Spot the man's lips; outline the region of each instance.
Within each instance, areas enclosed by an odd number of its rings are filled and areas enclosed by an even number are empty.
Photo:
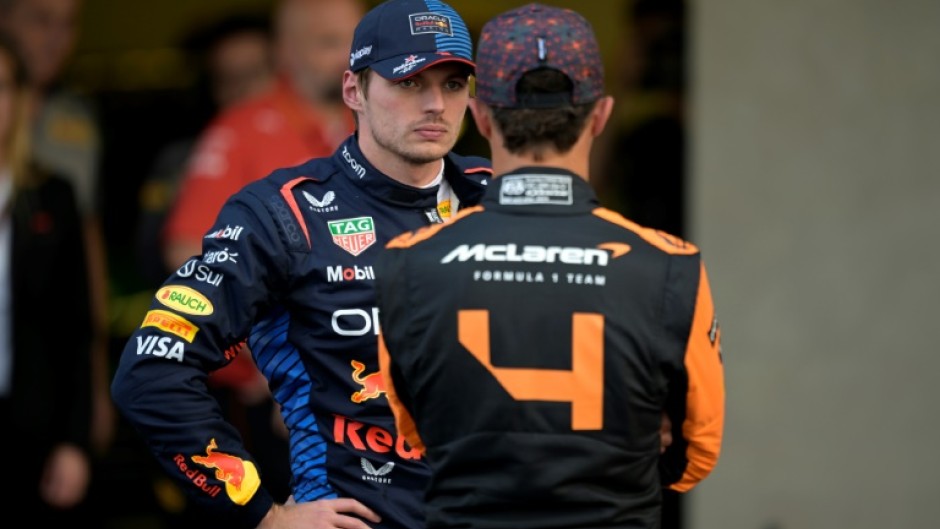
[[[428,125],[417,127],[414,131],[423,138],[428,139],[438,139],[446,135],[448,131],[447,127],[439,126]]]

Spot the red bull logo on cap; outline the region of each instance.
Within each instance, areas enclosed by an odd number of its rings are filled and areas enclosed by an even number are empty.
[[[251,498],[260,486],[260,478],[256,467],[251,461],[247,461],[233,455],[216,451],[218,446],[214,437],[206,448],[206,455],[195,455],[191,457],[192,461],[205,467],[215,470],[215,478],[225,482],[226,493],[233,502],[239,505],[245,505]]]

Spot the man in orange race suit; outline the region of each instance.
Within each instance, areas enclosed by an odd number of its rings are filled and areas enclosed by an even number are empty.
[[[497,16],[484,27],[477,48],[477,95],[469,104],[480,133],[491,143],[494,178],[479,206],[465,209],[451,222],[404,234],[392,241],[375,265],[380,323],[380,366],[400,434],[425,453],[432,473],[427,495],[427,528],[527,529],[660,528],[663,486],[685,493],[707,476],[717,463],[722,439],[724,390],[719,328],[700,249],[672,235],[641,226],[600,205],[588,181],[591,146],[609,118],[614,100],[605,94],[601,58],[589,23],[574,11],[533,4]],[[660,422],[664,410],[671,423],[673,442],[661,455]]]

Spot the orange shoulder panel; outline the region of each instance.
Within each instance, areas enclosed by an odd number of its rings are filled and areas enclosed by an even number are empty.
[[[695,245],[676,236],[663,231],[645,227],[627,219],[618,213],[605,208],[596,208],[593,212],[594,215],[607,221],[625,228],[633,232],[654,246],[670,254],[683,255],[691,255],[699,253],[699,248]]]
[[[478,205],[460,210],[449,222],[427,226],[411,231],[404,232],[387,243],[386,248],[393,249],[401,249],[410,247],[433,236],[442,229],[452,224],[458,220],[471,214],[476,212],[483,211],[483,207]]]

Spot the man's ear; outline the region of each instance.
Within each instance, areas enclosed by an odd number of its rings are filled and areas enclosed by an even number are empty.
[[[612,113],[615,99],[611,96],[603,96],[598,100],[593,109],[591,115],[590,130],[593,137],[598,137],[603,131]]]
[[[479,133],[487,140],[491,139],[493,132],[493,126],[492,117],[487,106],[474,97],[469,100],[469,107]]]
[[[361,90],[358,82],[359,76],[350,70],[345,70],[343,77],[342,92],[344,103],[354,112],[363,110],[363,102],[364,96]]]

